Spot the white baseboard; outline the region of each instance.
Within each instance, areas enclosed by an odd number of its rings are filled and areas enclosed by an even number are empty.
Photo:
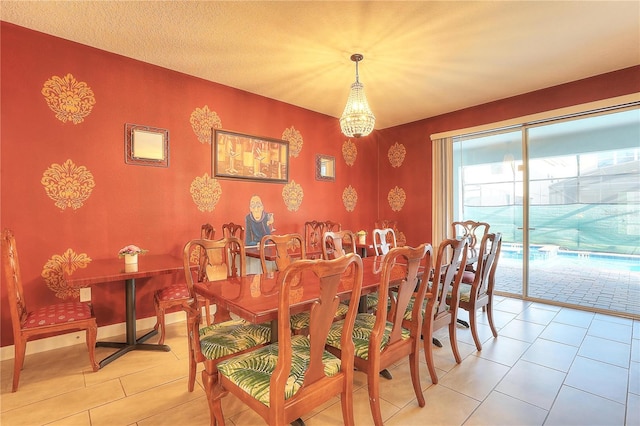
[[[76,332],[40,339],[27,342],[26,353],[27,355],[74,345],[85,342],[86,331]],[[120,323],[98,328],[98,340],[116,336],[121,336],[126,334],[126,328],[125,323]],[[137,330],[147,330],[153,328],[156,322],[156,317],[150,317],[135,321]],[[165,315],[165,323],[170,324],[187,320],[183,311],[171,313]],[[13,359],[15,354],[14,345],[11,345],[0,348],[0,360]]]

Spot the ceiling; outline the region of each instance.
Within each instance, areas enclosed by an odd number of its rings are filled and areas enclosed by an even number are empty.
[[[10,1],[2,0],[0,6],[1,20],[278,100],[339,118],[345,105],[350,84],[355,80],[355,64],[348,59],[355,52],[365,55],[359,66],[360,79],[376,119],[376,128],[381,129],[544,88],[640,64],[640,2],[636,1],[331,1]]]

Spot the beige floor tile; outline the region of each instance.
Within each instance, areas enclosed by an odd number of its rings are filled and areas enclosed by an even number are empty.
[[[507,395],[497,392],[492,392],[486,399],[469,418],[464,424],[469,426],[494,425],[508,425],[531,426],[542,425],[547,414],[547,411]]]
[[[579,347],[582,342],[587,331],[585,328],[556,322],[551,322],[540,335],[539,337],[549,340],[578,347]]]
[[[444,386],[477,400],[483,400],[509,371],[509,367],[492,361],[477,357],[469,357],[439,380],[438,386]]]
[[[548,305],[540,305],[532,304],[522,312],[516,316],[516,319],[542,325],[547,325],[554,319],[557,314],[558,310],[549,310],[546,306]]]
[[[629,366],[631,347],[629,344],[622,343],[595,336],[587,335],[584,340],[578,351],[578,355],[588,358],[608,363],[625,368]]]
[[[628,369],[626,369],[602,362],[593,360],[579,356],[576,356],[575,360],[568,374],[564,384],[624,404],[627,397],[628,375]]]
[[[405,407],[396,414],[391,417],[385,424],[390,426],[419,425],[431,424],[436,425],[459,425],[463,423],[476,408],[480,402],[443,386],[435,385],[428,388],[424,393],[426,403],[424,408],[417,407],[417,404]]]
[[[629,394],[628,396],[626,412],[626,419],[625,424],[630,426],[633,425],[640,425],[640,395],[633,394]]]
[[[578,347],[563,344],[544,339],[537,339],[524,354],[521,359],[527,361],[551,368],[564,372],[568,371],[573,361],[578,350]]]
[[[208,426],[210,423],[209,411],[206,397],[203,395],[195,399],[167,410],[160,411],[156,414],[146,418],[137,422],[137,426],[161,426],[165,425],[170,426],[184,425],[195,426]]]
[[[550,411],[545,424],[547,426],[555,426],[578,425],[584,426],[591,425],[595,426],[608,425],[624,425],[625,405],[592,394],[569,386],[563,386],[553,406]],[[630,426],[634,423],[626,423]]]
[[[515,319],[500,330],[500,337],[506,337],[531,343],[535,341],[540,334],[545,329],[545,325],[537,324],[532,322]],[[529,308],[523,312],[528,312],[531,308]],[[521,313],[518,317],[522,316]]]
[[[497,339],[486,342],[483,346],[483,350],[477,353],[477,356],[482,358],[500,363],[509,366],[513,366],[517,361],[531,345],[530,343],[515,339],[510,338],[506,336],[499,336]]]
[[[116,401],[125,401],[124,397],[124,393],[120,384],[119,380],[112,380],[107,382],[62,394],[36,403],[3,413],[2,414],[0,423],[8,425],[40,425],[63,419],[75,414]]]
[[[550,409],[561,386],[565,378],[565,373],[525,361],[520,360],[514,365],[501,381],[495,389],[497,391],[546,410]]]
[[[88,410],[50,423],[47,423],[47,426],[91,426],[90,415]]]
[[[174,358],[161,363],[151,368],[121,377],[121,381],[123,388],[128,396],[153,388],[168,382],[178,381],[182,381],[186,390],[188,387],[188,374],[189,364],[187,359],[179,360]]]
[[[632,323],[627,322],[623,323],[612,322],[603,318],[601,321],[602,316],[597,316],[592,322],[587,332],[587,335],[594,336],[627,344],[631,344],[632,330]]]

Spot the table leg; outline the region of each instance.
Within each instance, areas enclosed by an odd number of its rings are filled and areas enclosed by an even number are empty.
[[[147,344],[142,343],[151,337],[157,334],[157,330],[154,329],[137,339],[136,322],[136,306],[135,283],[135,279],[128,279],[125,283],[125,298],[126,320],[126,342],[97,342],[96,347],[106,347],[117,348],[118,350],[112,354],[101,360],[99,364],[101,368],[129,352],[133,350],[170,351],[169,345]]]

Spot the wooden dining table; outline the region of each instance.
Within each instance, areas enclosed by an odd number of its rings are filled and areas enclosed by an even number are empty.
[[[195,291],[217,305],[245,320],[255,324],[271,322],[272,332],[272,340],[277,341],[277,328],[279,293],[277,285],[278,271],[264,274],[252,274],[241,277],[233,277],[222,280],[199,283],[195,284]],[[308,311],[313,303],[319,299],[319,290],[318,279],[311,273],[307,276],[303,276],[301,280],[302,285],[290,292],[290,306],[291,314]],[[362,258],[363,270],[362,297],[377,290],[379,286],[384,256]],[[395,282],[399,283],[405,276],[404,268],[400,265],[392,271],[391,285]],[[338,289],[338,296],[343,301],[350,299],[352,289],[341,284]],[[359,301],[359,306],[366,306],[366,302]]]
[[[119,282],[124,283],[125,293],[126,342],[98,341],[95,346],[116,348],[118,350],[99,362],[101,368],[118,358],[133,350],[170,351],[169,345],[147,344],[143,342],[157,334],[157,330],[153,329],[139,338],[137,337],[136,322],[136,279],[146,278],[183,271],[184,267],[182,258],[164,254],[139,256],[138,264],[130,265],[125,265],[123,259],[116,258],[93,260],[84,268],[79,268],[72,272],[63,274],[68,287],[84,287]]]

